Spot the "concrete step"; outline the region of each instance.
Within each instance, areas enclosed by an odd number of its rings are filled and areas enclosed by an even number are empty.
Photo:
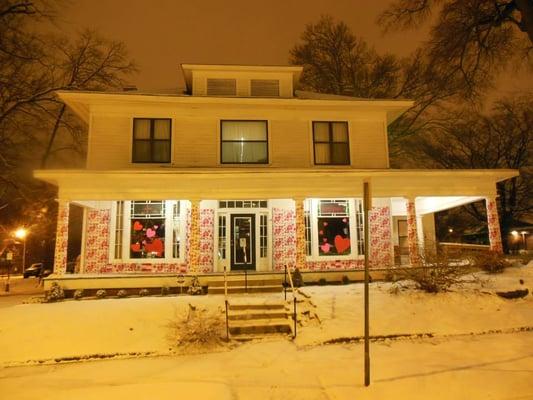
[[[228,320],[253,320],[270,319],[274,319],[287,318],[288,314],[287,310],[279,309],[269,310],[271,309],[259,310],[251,310],[247,309],[245,310],[232,310],[228,315]]]
[[[283,333],[291,333],[291,322],[286,318],[269,318],[267,319],[239,320],[229,321],[229,330],[231,335],[248,334],[260,334]]]
[[[238,341],[242,341],[265,340],[277,340],[287,337],[292,333],[288,332],[277,332],[275,333],[261,333],[255,334],[257,333],[239,334],[230,334],[230,339]]]
[[[260,286],[250,286],[246,287],[244,285],[240,286],[228,286],[227,291],[229,294],[244,293],[279,293],[282,291],[282,287],[278,285]],[[208,286],[208,294],[224,294],[225,292],[224,287],[214,286]]]
[[[227,280],[227,287],[236,286],[245,286],[245,282],[247,282],[248,286],[279,286],[283,283],[278,279],[250,279],[246,280],[240,276],[238,279],[233,278]],[[224,280],[211,280],[207,282],[207,287],[224,287]]]
[[[271,302],[265,301],[263,302],[245,303],[234,302],[233,298],[229,304],[229,309],[232,313],[237,310],[268,310],[272,311],[276,310],[278,311],[286,309],[286,304],[282,302],[275,302],[269,301]]]

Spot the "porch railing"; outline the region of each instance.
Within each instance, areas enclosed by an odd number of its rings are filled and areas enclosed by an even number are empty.
[[[226,329],[226,340],[229,341],[229,317],[228,313],[229,309],[228,299],[227,292],[227,281],[226,270],[226,266],[224,266],[224,275],[223,273],[224,279],[224,291],[225,309]]]
[[[290,286],[292,292],[293,298],[293,319],[294,323],[293,338],[296,338],[297,334],[297,302],[296,291],[294,285],[290,268],[285,265],[285,273],[284,292],[285,300],[287,300],[287,276],[288,278],[288,282]]]

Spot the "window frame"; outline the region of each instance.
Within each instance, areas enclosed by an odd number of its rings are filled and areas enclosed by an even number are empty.
[[[185,200],[165,200],[165,221],[166,225],[165,232],[165,240],[164,249],[165,257],[161,258],[134,258],[130,257],[131,225],[131,204],[133,200],[122,200],[123,214],[123,229],[124,233],[121,239],[122,246],[120,258],[116,258],[114,251],[116,244],[116,221],[117,205],[118,201],[113,201],[111,209],[110,228],[109,264],[121,264],[125,263],[132,264],[154,264],[177,263],[184,262],[187,250],[186,237],[187,239],[187,214],[190,209],[190,203]],[[179,257],[173,257],[173,229],[175,222],[172,214],[173,206],[175,202],[180,202],[180,216],[178,221],[180,242]]]
[[[340,166],[351,165],[350,133],[348,121],[312,121],[312,132],[313,154],[313,159],[314,165],[321,166]],[[316,157],[316,144],[329,144],[329,150],[330,160],[333,159],[333,143],[343,143],[347,145],[347,163],[336,163],[332,162],[328,163],[318,163]],[[333,124],[336,123],[344,124],[346,126],[347,138],[346,142],[333,142]],[[328,123],[328,140],[327,142],[315,140],[315,125],[321,123]]]
[[[220,121],[219,125],[220,133],[220,163],[228,165],[267,165],[270,163],[269,140],[269,127],[268,120],[254,120],[232,119],[225,119]],[[223,143],[265,143],[266,147],[266,162],[229,162],[223,160]],[[238,140],[223,140],[223,122],[264,122],[265,126],[265,140],[248,140],[244,141]]]
[[[132,125],[132,135],[131,158],[131,162],[134,164],[170,164],[172,161],[172,118],[156,118],[134,117]],[[150,146],[150,161],[135,161],[135,145],[137,141],[145,142],[149,142]],[[166,142],[168,141],[169,143],[168,161],[154,161],[154,149],[153,142]],[[135,139],[135,128],[136,120],[146,120],[150,121],[150,139]],[[154,134],[155,120],[162,120],[169,121],[169,139],[154,139]]]

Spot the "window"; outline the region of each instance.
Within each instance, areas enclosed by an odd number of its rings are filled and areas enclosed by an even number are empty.
[[[171,119],[160,119],[134,118],[133,133],[132,160],[135,163],[169,163],[171,160]]]
[[[279,97],[279,80],[254,79],[252,79],[250,89],[251,87],[251,96],[264,97]]]
[[[317,262],[325,257],[350,259],[364,254],[363,220],[362,215],[362,201],[358,199],[307,199],[304,204],[305,233],[306,255]]]
[[[348,127],[347,122],[313,122],[314,161],[316,165],[350,165],[350,160],[349,150]]]
[[[165,201],[132,201],[130,217],[131,218],[130,241],[130,258],[165,258],[165,230],[166,220]]]
[[[268,164],[268,144],[267,121],[240,121],[226,120],[221,122],[221,162],[232,164]]]
[[[349,204],[348,200],[320,200],[318,203],[317,224],[318,234],[318,253],[320,256],[341,255],[347,255],[351,254],[350,226],[350,221]]]
[[[236,96],[236,79],[207,79],[207,96]]]

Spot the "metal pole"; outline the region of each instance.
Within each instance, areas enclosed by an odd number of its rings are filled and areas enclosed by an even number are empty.
[[[26,238],[24,238],[23,245],[23,253],[22,268],[22,272],[24,275],[25,270],[26,252]],[[44,270],[44,263],[42,269]]]
[[[285,265],[284,268],[284,280],[285,278],[284,285],[284,294],[285,302],[287,299],[287,265]]]
[[[228,319],[229,321],[228,310],[228,301],[226,298],[225,302],[226,318],[226,338],[228,342],[229,340],[229,326]]]
[[[296,302],[296,298],[294,295],[293,299],[294,303],[294,338],[296,338],[297,332],[297,317]]]
[[[369,212],[371,208],[371,200],[370,185],[368,181],[363,183],[363,196],[364,218],[364,263],[365,267],[364,271],[364,354],[364,382],[365,386],[370,386],[370,363],[369,340]]]

